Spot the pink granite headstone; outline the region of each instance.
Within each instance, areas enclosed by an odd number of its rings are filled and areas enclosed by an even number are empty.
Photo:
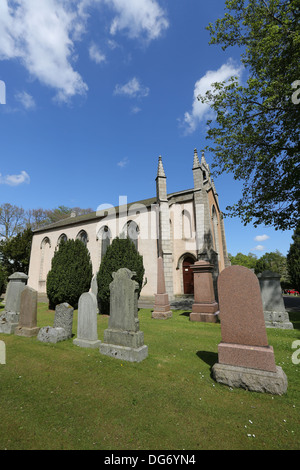
[[[29,337],[37,335],[40,329],[37,326],[37,291],[27,285],[21,293],[20,304],[20,312],[19,323],[15,330],[15,334],[19,336],[24,336]]]
[[[273,372],[276,372],[276,368],[273,348],[268,343],[261,296],[259,282],[256,275],[250,270],[242,266],[230,266],[221,272],[218,279],[218,287],[221,328],[222,341],[218,346],[218,363]]]
[[[204,260],[199,260],[190,267],[193,271],[194,281],[194,302],[192,306],[192,311],[189,317],[191,321],[208,322],[217,322],[219,306],[215,299],[212,274],[213,269],[213,265]]]
[[[164,273],[163,261],[162,257],[158,257],[157,262],[157,294],[155,294],[155,301],[154,308],[152,314],[152,318],[159,319],[166,319],[172,317],[172,312],[170,308],[168,294],[166,291]]]

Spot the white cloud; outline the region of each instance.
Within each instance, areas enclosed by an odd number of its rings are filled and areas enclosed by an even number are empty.
[[[18,175],[10,175],[2,176],[0,172],[0,184],[4,184],[12,186],[16,186],[24,183],[28,183],[30,182],[30,178],[27,172],[25,171],[20,171],[22,172]]]
[[[198,95],[204,95],[206,91],[210,90],[213,83],[228,80],[232,76],[236,76],[240,77],[242,72],[242,68],[234,64],[232,60],[228,60],[228,62],[222,65],[218,70],[214,71],[210,70],[196,82],[194,88],[192,110],[184,114],[184,119],[179,121],[181,125],[185,130],[187,134],[194,132],[201,121],[206,120],[213,117],[213,113],[209,105],[210,104],[203,104],[197,99]]]
[[[32,96],[27,93],[28,92],[22,91],[24,92],[20,92],[15,95],[15,99],[21,103],[25,109],[30,109],[35,107],[35,102]]]
[[[266,248],[262,245],[256,245],[253,249],[253,250],[258,251],[262,251]]]
[[[106,60],[106,56],[102,53],[98,46],[94,43],[93,42],[90,46],[89,51],[89,55],[91,59],[92,60],[98,64],[105,61]]]
[[[165,13],[159,5],[157,0],[83,0],[79,1],[71,0],[0,0],[0,60],[19,60],[33,79],[37,79],[42,84],[52,88],[56,91],[56,99],[63,102],[68,100],[76,95],[84,95],[89,88],[79,72],[74,69],[74,65],[76,57],[76,41],[81,40],[88,29],[88,22],[92,11],[99,6],[105,6],[113,12],[113,19],[109,33],[115,37],[118,32],[122,32],[134,40],[144,38],[148,41],[158,38],[168,26],[168,21]],[[89,55],[98,63],[102,61],[105,56],[93,46]],[[101,8],[101,15],[105,13]]]
[[[270,238],[268,235],[264,234],[263,235],[259,235],[255,237],[254,238],[255,241],[264,241]]]
[[[121,85],[117,84],[115,88],[114,93],[116,95],[123,95],[135,98],[138,97],[144,97],[148,96],[150,89],[142,85],[136,77],[134,77],[126,83],[127,84]]]
[[[118,166],[122,168],[124,168],[129,162],[128,158],[126,157],[125,156],[122,160],[117,163]]]

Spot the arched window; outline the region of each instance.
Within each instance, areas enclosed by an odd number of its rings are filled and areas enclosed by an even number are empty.
[[[214,204],[212,207],[212,222],[213,226],[214,242],[214,248],[217,253],[219,258],[219,246],[218,227],[218,218],[216,210]]]
[[[182,238],[185,239],[190,239],[192,236],[192,229],[191,216],[189,211],[185,210],[183,210],[182,213]]]
[[[135,221],[129,220],[123,230],[122,235],[123,236],[130,238],[133,242],[137,250],[138,250],[138,239],[140,231],[138,226]]]
[[[87,232],[84,230],[82,230],[77,234],[76,239],[77,239],[81,240],[85,245],[86,246],[89,240],[88,237]]]
[[[57,246],[59,246],[62,241],[65,241],[66,242],[68,238],[67,239],[67,235],[63,233],[63,234],[60,235],[57,241]]]
[[[98,240],[99,238],[101,245],[100,247],[101,251],[100,258],[102,262],[102,260],[107,250],[107,249],[110,245],[112,236],[111,233],[110,228],[109,230],[108,226],[104,226],[100,228],[98,232]]]
[[[40,265],[39,280],[41,283],[45,283],[47,276],[48,273],[50,269],[51,260],[50,253],[51,243],[49,237],[45,237],[42,241],[40,247],[41,251],[40,260]]]

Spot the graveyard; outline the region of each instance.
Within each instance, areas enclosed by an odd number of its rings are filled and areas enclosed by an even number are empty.
[[[299,339],[300,315],[298,307],[289,310],[289,319],[294,329],[266,328],[267,340],[274,350],[276,365],[282,367],[288,379],[288,389],[284,394],[259,393],[218,383],[212,376],[212,368],[218,361],[218,345],[221,340],[221,322],[202,322],[190,321],[191,311],[173,310],[171,316],[164,320],[152,318],[151,309],[138,309],[139,327],[149,354],[139,362],[132,362],[100,353],[99,348],[80,347],[76,344],[79,322],[77,309],[73,311],[72,336],[56,343],[39,341],[36,336],[26,337],[21,335],[0,333],[0,338],[6,346],[6,363],[0,366],[2,405],[0,409],[0,450],[42,449],[56,450],[186,450],[299,449],[300,439],[299,407],[300,403],[299,357],[292,344]],[[54,324],[55,312],[45,303],[37,303],[37,328],[42,329]],[[105,332],[109,327],[109,316],[97,314],[96,339],[103,344]],[[4,304],[0,305],[0,315],[4,310]]]

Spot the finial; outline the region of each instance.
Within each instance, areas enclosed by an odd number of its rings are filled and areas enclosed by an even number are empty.
[[[160,177],[165,177],[165,174],[162,162],[162,158],[160,154],[159,158],[158,167],[157,176]]]
[[[194,169],[200,166],[199,161],[197,150],[198,149],[194,149],[194,154],[193,169]]]

